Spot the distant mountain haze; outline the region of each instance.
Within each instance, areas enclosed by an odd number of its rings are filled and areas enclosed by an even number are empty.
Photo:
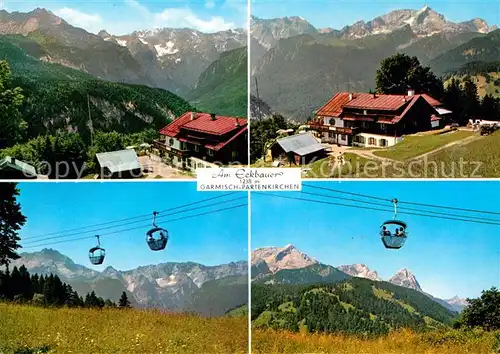
[[[28,253],[22,253],[21,258],[12,262],[11,267],[25,265],[31,274],[56,274],[65,282],[69,284],[81,295],[94,290],[97,296],[117,301],[123,291],[126,291],[135,306],[160,308],[172,311],[195,311],[202,314],[211,315],[222,315],[227,311],[247,303],[247,262],[242,261],[214,266],[205,266],[194,262],[176,263],[170,262],[153,265],[141,266],[131,270],[121,271],[109,266],[100,272],[75,263],[68,257],[53,249],[44,249],[38,252]]]

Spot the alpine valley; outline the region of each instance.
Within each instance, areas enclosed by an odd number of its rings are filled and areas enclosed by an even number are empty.
[[[28,271],[32,274],[47,275],[54,274],[80,294],[84,294],[94,291],[97,296],[106,299],[118,299],[124,290],[134,307],[152,307],[172,311],[193,312],[208,316],[219,316],[246,305],[248,300],[247,262],[242,261],[214,266],[205,266],[194,262],[176,263],[171,262],[144,266],[125,271],[121,271],[109,266],[102,271],[97,271],[76,263],[68,257],[53,249],[44,249],[38,252],[20,254],[21,258],[11,263],[11,269],[15,266],[19,267],[24,264]]]
[[[410,328],[414,330],[435,329],[451,325],[458,315],[467,305],[466,300],[457,297],[447,300],[436,298],[422,289],[415,275],[407,269],[402,269],[389,279],[382,279],[376,271],[363,264],[333,266],[324,264],[305,254],[292,245],[281,247],[269,247],[256,249],[252,253],[252,320],[255,326],[286,329],[298,331],[301,326],[307,326],[309,331],[338,331],[354,334],[358,333],[387,334],[391,329]]]
[[[242,63],[243,50],[247,45],[247,33],[242,28],[213,33],[203,33],[193,29],[155,28],[118,36],[110,34],[105,29],[95,34],[73,26],[49,10],[38,8],[28,13],[0,11],[0,44],[2,59],[6,59],[12,71],[15,85],[22,89],[25,100],[21,112],[28,125],[28,139],[44,134],[54,134],[60,131],[77,132],[84,137],[88,136],[88,115],[92,114],[93,126],[96,130],[135,133],[148,128],[158,129],[194,106],[198,109],[224,115],[246,116],[246,104],[241,105],[242,97],[246,97],[246,75],[240,75],[241,87],[236,87],[232,73],[241,73],[246,64]],[[207,88],[211,88],[217,96],[217,100],[206,99]],[[220,103],[221,99],[228,102],[227,106]],[[231,81],[227,87],[224,83],[226,79]],[[235,50],[240,51],[235,55],[230,54]]]
[[[481,18],[472,18],[468,21],[457,23],[451,21],[428,6],[418,9],[402,9],[383,14],[367,22],[360,21],[339,29],[315,27],[305,19],[297,16],[269,19],[253,17],[251,21],[251,42],[252,94],[257,94],[254,77],[257,79],[259,98],[276,112],[293,121],[305,121],[335,93],[340,91],[367,92],[375,89],[375,74],[382,60],[396,53],[402,53],[417,57],[421,64],[430,67],[434,74],[445,79],[453,75],[461,77],[468,74],[475,75],[479,82],[497,78],[500,59],[500,32],[495,24],[489,24]],[[496,96],[500,93],[499,88],[486,84],[479,88],[480,95],[490,94]]]

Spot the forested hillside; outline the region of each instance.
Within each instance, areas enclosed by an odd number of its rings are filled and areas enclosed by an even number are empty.
[[[392,330],[404,327],[419,331],[451,325],[457,314],[450,311],[420,292],[384,282],[377,282],[366,279],[354,278],[335,284],[282,286],[272,285],[253,285],[252,290],[252,319],[255,326],[289,330],[294,331],[305,330],[309,332],[337,332],[349,334],[357,334],[370,336],[386,334]]]
[[[201,75],[194,91],[190,93],[189,97],[192,102],[196,102],[195,106],[204,111],[216,112],[218,114],[224,115],[246,117],[247,113],[247,46],[227,52],[222,53],[220,59],[211,64]]]
[[[26,46],[29,39],[18,36],[0,36],[0,50],[11,67],[13,78],[12,85],[22,87],[25,100],[21,112],[28,125],[27,137],[35,137],[40,134],[53,134],[58,131],[78,131],[84,139],[89,137],[89,119],[92,119],[93,130],[114,131],[128,133],[137,132],[146,128],[159,128],[167,123],[171,119],[192,108],[185,100],[165,90],[136,85],[114,83],[101,80],[80,71],[60,65],[43,62],[28,55],[20,46]],[[40,45],[33,41],[31,50],[35,50]]]

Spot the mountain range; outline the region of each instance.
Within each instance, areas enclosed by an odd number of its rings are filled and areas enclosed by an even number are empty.
[[[398,10],[379,16],[367,22],[360,21],[341,29],[323,28],[316,28],[305,19],[297,16],[271,19],[252,18],[250,30],[251,38],[251,60],[252,76],[257,77],[259,98],[267,103],[277,112],[292,120],[305,120],[338,91],[352,91],[367,92],[375,89],[375,73],[381,61],[395,53],[403,53],[417,57],[422,64],[430,67],[439,76],[457,69],[470,62],[498,60],[499,37],[500,29],[479,18],[457,23],[447,20],[445,16],[426,6],[417,10],[406,9]],[[252,94],[256,94],[257,87],[252,79]]]
[[[228,311],[247,304],[248,296],[247,276],[248,272],[247,262],[243,261],[213,266],[205,266],[201,264],[192,262],[178,263],[171,262],[144,266],[125,271],[118,270],[110,266],[106,267],[103,271],[97,271],[76,263],[68,257],[52,249],[44,249],[38,252],[21,254],[21,258],[12,262],[11,267],[25,265],[31,274],[54,274],[59,276],[61,280],[71,285],[81,296],[93,290],[99,296],[117,301],[123,291],[127,292],[134,306],[159,308],[171,311],[193,311],[201,314],[214,316],[223,315]]]
[[[387,282],[405,288],[414,290],[429,297],[438,303],[452,311],[460,312],[467,304],[466,300],[457,297],[447,300],[439,299],[423,291],[416,277],[412,272],[405,268],[401,269],[393,276],[387,280],[381,278],[376,271],[372,270],[364,264],[341,265],[335,267],[323,264],[299,250],[294,245],[287,245],[284,247],[267,247],[255,249],[251,254],[252,276],[253,281],[262,284],[308,284],[343,281],[352,277],[368,279],[377,282]]]
[[[243,28],[212,33],[206,33],[186,28],[180,29],[166,28],[138,31],[125,35],[115,36],[103,30],[96,35],[71,25],[62,18],[45,9],[38,8],[28,13],[0,11],[0,39],[7,41],[22,51],[24,55],[43,63],[57,64],[86,73],[95,78],[111,82],[140,85],[167,90],[184,98],[199,98],[200,93],[195,91],[198,86],[206,87],[209,81],[221,81],[220,75],[225,76],[224,67],[230,72],[234,72],[233,58],[237,64],[242,58],[225,54],[237,49],[247,48],[247,35]],[[220,106],[205,103],[210,100],[205,99],[203,108],[207,110],[216,110],[218,114],[233,114],[234,107],[227,112],[221,107],[218,96],[213,102]],[[235,93],[230,89],[224,93],[225,85],[220,85],[218,92],[223,99],[226,94],[229,100],[234,99],[230,96]],[[22,73],[14,72],[15,76],[23,75],[32,68],[24,65]],[[237,113],[246,113],[246,105],[242,108],[238,107]],[[246,70],[241,79],[246,81]],[[217,70],[213,70],[213,65],[217,65]]]

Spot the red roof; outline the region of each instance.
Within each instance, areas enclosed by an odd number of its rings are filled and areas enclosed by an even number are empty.
[[[247,127],[245,126],[244,126],[234,135],[229,139],[227,141],[221,142],[214,146],[212,145],[206,145],[206,148],[212,149],[216,151],[220,150],[221,149],[235,139],[242,134],[247,131]]]
[[[367,109],[376,110],[385,110],[394,111],[400,108],[413,98],[405,95],[384,95],[365,93],[356,93],[352,95],[353,99],[344,104],[344,107],[351,108]]]
[[[416,95],[418,96],[422,96],[431,106],[436,107],[441,106],[442,103],[439,101],[435,99],[427,94]]]
[[[342,92],[335,95],[322,107],[315,113],[319,116],[325,116],[338,117],[342,111],[342,106],[349,101],[349,92]]]
[[[374,121],[374,118],[370,117],[356,116],[347,116],[342,118],[342,119],[348,121]]]
[[[247,119],[242,118],[223,116],[216,116],[216,120],[212,120],[210,113],[195,113],[195,119],[191,121],[191,112],[187,112],[162,129],[160,130],[160,134],[174,137],[180,133],[181,129],[205,133],[215,135],[222,135],[240,129],[240,127],[247,125]],[[238,121],[239,126],[235,125]]]
[[[442,103],[427,94],[420,94],[412,96],[402,95],[388,95],[364,93],[358,93],[340,92],[335,95],[322,107],[316,113],[317,116],[323,116],[340,117],[344,107],[348,108],[352,108],[372,110],[396,111],[401,108],[409,102],[415,102],[419,97],[423,97],[431,106],[436,107],[441,105]]]

